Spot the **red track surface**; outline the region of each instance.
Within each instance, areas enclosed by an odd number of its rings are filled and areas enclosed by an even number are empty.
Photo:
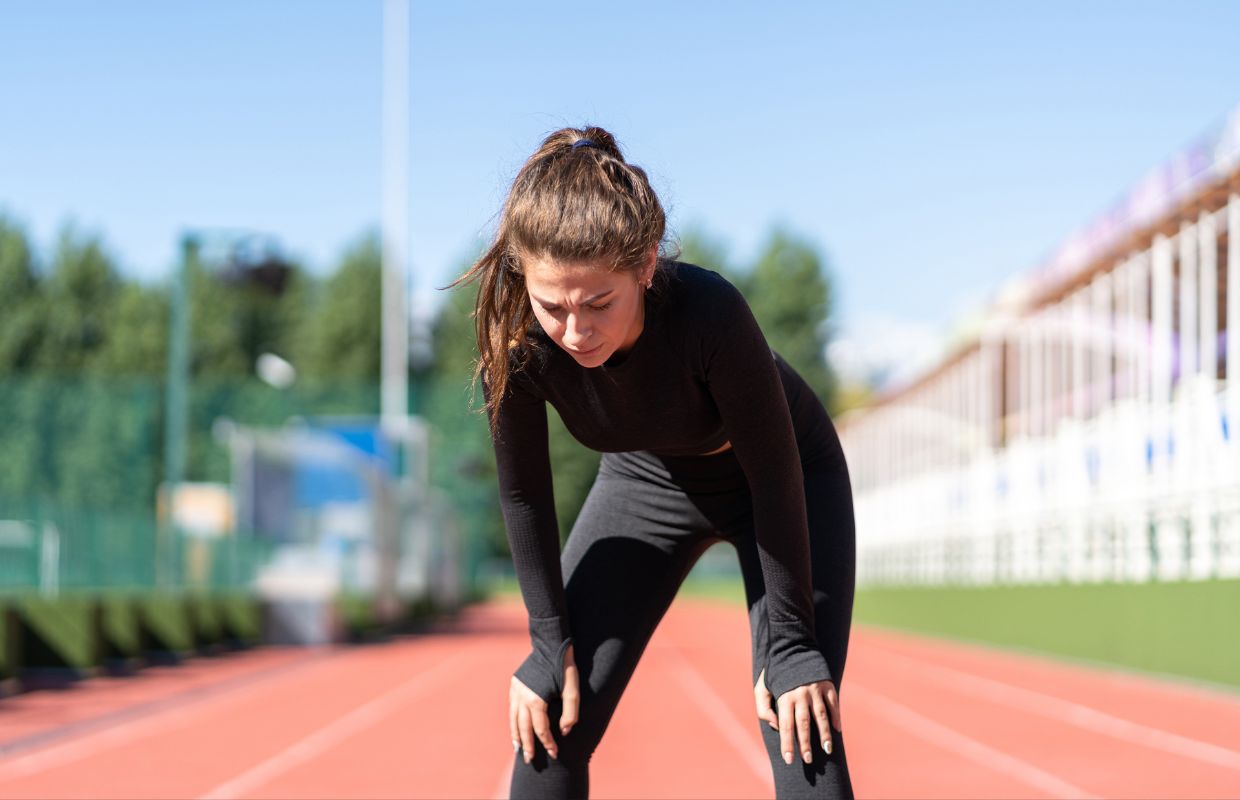
[[[529,648],[520,602],[503,601],[470,609],[436,633],[376,645],[309,651],[269,648],[145,671],[131,678],[95,678],[63,691],[33,692],[0,700],[0,798],[308,798],[505,797],[512,758],[506,722],[507,677]],[[860,797],[1240,797],[1240,696],[974,647],[862,628],[855,631],[843,693],[843,716],[855,786]],[[679,797],[728,798],[773,796],[772,782],[753,707],[746,614],[737,606],[678,600],[652,642],[591,766],[595,798]]]

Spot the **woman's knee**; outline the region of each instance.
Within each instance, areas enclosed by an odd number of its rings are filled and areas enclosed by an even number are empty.
[[[558,757],[561,762],[567,764],[587,764],[603,738],[609,719],[597,702],[591,704],[589,696],[582,698],[578,712],[578,720],[566,735],[560,732],[559,723],[562,712],[562,701],[557,697],[547,706],[552,728],[552,735],[558,747]]]

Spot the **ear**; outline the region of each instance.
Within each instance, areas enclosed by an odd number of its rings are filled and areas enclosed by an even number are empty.
[[[656,244],[651,250],[650,254],[646,263],[643,267],[640,273],[640,284],[648,286],[652,279],[657,265],[659,246]]]

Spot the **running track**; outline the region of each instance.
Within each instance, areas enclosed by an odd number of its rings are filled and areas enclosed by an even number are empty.
[[[65,691],[39,691],[0,699],[0,798],[307,798],[506,797],[512,757],[506,722],[507,677],[529,648],[520,601],[506,599],[469,609],[433,633],[379,644],[312,651],[269,648],[145,670],[133,678],[93,678]],[[863,628],[855,630],[843,694],[843,717],[856,790],[862,798],[1240,797],[1240,696],[929,639]],[[594,798],[680,797],[723,798],[772,797],[773,789],[753,707],[746,614],[738,606],[679,599],[656,634],[591,766]]]

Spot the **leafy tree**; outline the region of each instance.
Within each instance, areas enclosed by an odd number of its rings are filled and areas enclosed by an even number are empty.
[[[277,296],[269,299],[267,312],[273,323],[270,338],[263,344],[267,349],[292,363],[300,375],[309,367],[313,372],[313,365],[308,363],[314,326],[317,321],[316,312],[321,298],[321,282],[312,276],[299,264],[293,264],[282,292]]]
[[[231,276],[217,265],[201,265],[189,274],[189,301],[191,309],[191,370],[196,379],[248,379],[254,376],[255,363],[261,354],[271,352],[291,360],[291,353],[297,349],[301,322],[306,307],[310,281],[299,264],[291,264],[289,275],[281,294],[241,276]]]
[[[555,411],[549,407],[549,444],[552,466],[557,518],[560,528],[561,541],[566,540],[579,514],[596,476],[601,457],[599,453],[585,447],[570,434]]]
[[[190,326],[190,373],[194,380],[205,378],[237,378],[252,375],[253,363],[244,346],[240,317],[245,307],[244,288],[238,285],[225,283],[211,270],[201,266],[190,271],[187,277]]]
[[[821,256],[812,244],[780,227],[771,230],[754,264],[738,266],[730,258],[726,245],[699,223],[688,226],[680,241],[680,259],[721,273],[744,294],[768,341],[806,380],[832,413],[836,412],[836,380],[825,359],[830,330],[831,288]]]
[[[105,251],[98,235],[79,233],[71,223],[61,228],[44,291],[45,299],[42,336],[34,361],[35,368],[47,372],[77,373],[93,369],[97,355],[102,351],[107,338],[112,311],[122,284],[111,258]]]
[[[828,368],[825,356],[828,339],[828,318],[830,310],[830,291],[820,255],[812,245],[781,228],[775,228],[742,286],[747,299],[770,345],[796,369],[831,410],[835,400],[835,378]]]
[[[0,342],[5,378],[0,384],[0,405],[6,412],[0,422],[0,447],[7,454],[0,472],[0,496],[10,501],[51,500],[68,507],[115,510],[149,508],[153,497],[157,466],[158,386],[150,381],[117,379],[116,373],[150,370],[150,361],[161,358],[157,351],[164,334],[163,310],[158,293],[123,283],[99,236],[65,225],[59,233],[47,278],[39,278],[31,246],[16,225],[0,224],[0,295],[4,300],[4,312],[0,317]],[[126,346],[129,319],[146,317],[152,342],[145,350]]]
[[[324,285],[321,300],[303,328],[305,344],[298,369],[309,377],[321,379],[347,379],[376,382],[380,379],[382,330],[381,325],[382,265],[379,235],[372,231],[363,236],[345,252],[339,267]]]
[[[502,556],[508,552],[502,519],[499,511],[495,464],[486,417],[481,412],[481,392],[472,388],[472,375],[477,356],[472,316],[475,293],[474,286],[462,286],[449,291],[439,309],[432,330],[433,361],[425,377],[423,412],[431,425],[431,482],[448,493],[461,516],[477,557]]]
[[[24,230],[15,222],[0,215],[0,375],[26,371],[31,368],[42,337],[43,323],[43,300],[31,246]]]
[[[144,376],[155,379],[162,379],[166,372],[169,317],[168,291],[161,287],[147,287],[135,282],[128,282],[120,288],[111,317],[107,336],[97,358],[97,366],[100,372],[114,376]]]

